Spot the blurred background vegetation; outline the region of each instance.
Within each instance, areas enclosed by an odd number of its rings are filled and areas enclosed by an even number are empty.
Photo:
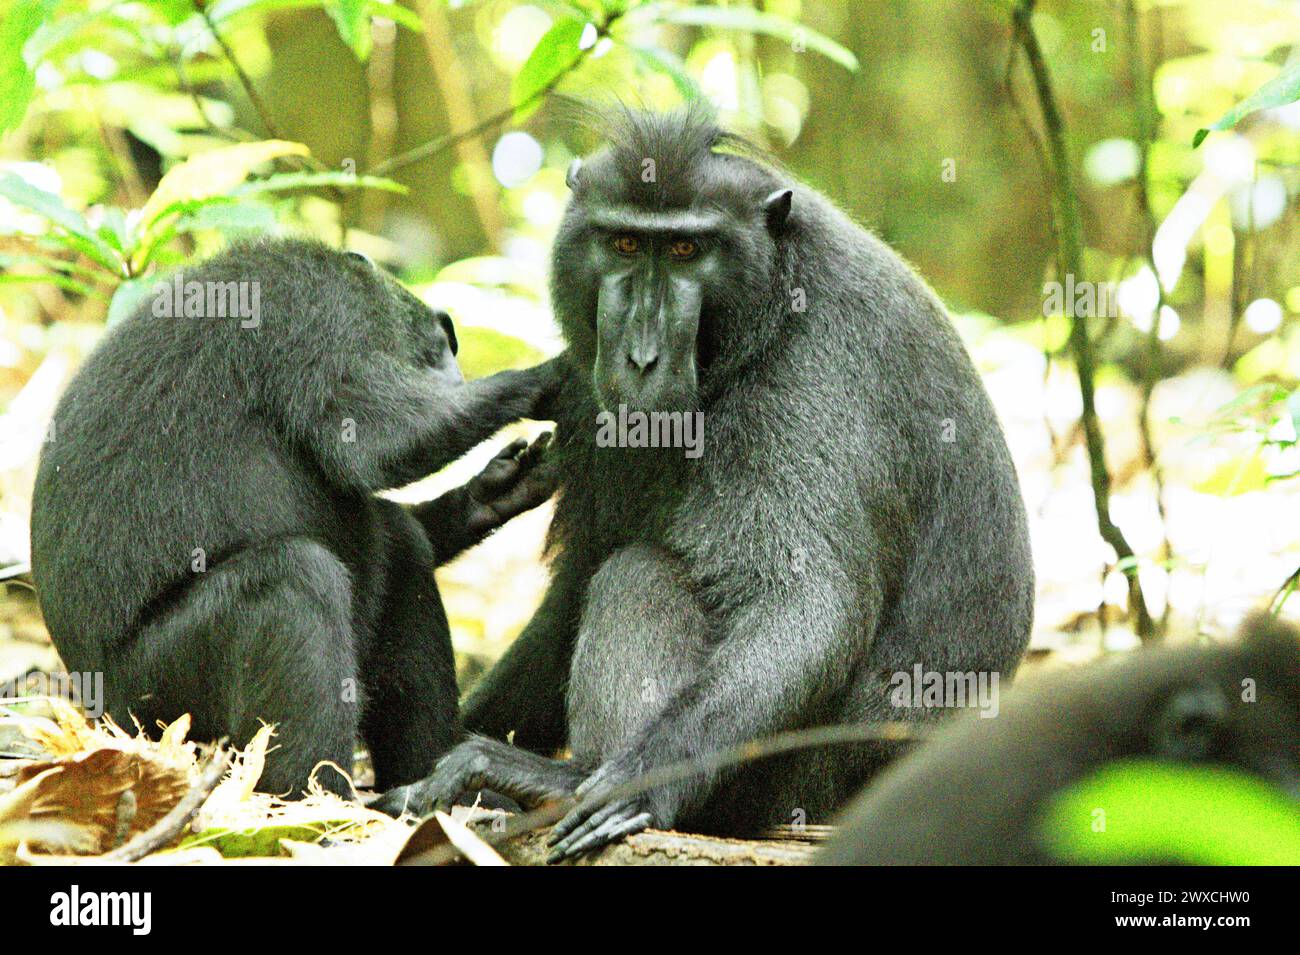
[[[765,145],[796,175],[828,195],[909,258],[949,304],[1005,422],[1029,506],[1040,586],[1035,647],[1075,656],[1128,647],[1165,629],[1220,633],[1259,604],[1284,612],[1300,561],[1300,461],[1296,446],[1300,368],[1300,5],[1290,0],[736,0],[694,4],[600,0],[206,0],[2,0],[0,33],[0,566],[27,561],[27,515],[35,463],[55,401],[84,355],[160,273],[248,232],[306,233],[368,253],[458,320],[468,374],[530,363],[561,348],[546,303],[547,250],[566,198],[564,168],[590,144],[557,98],[668,106],[704,95],[729,125]],[[526,516],[440,574],[466,679],[495,658],[529,616],[545,584],[544,511]],[[11,583],[0,614],[0,683],[56,664],[29,591]],[[1114,293],[1111,306],[1084,320],[1047,293],[1044,284],[1079,269]],[[1030,36],[1050,79],[1060,124],[1045,120],[1031,56],[1012,55]],[[1103,456],[1089,446],[1079,346],[1089,353]],[[481,466],[488,449],[397,497],[413,501]],[[1110,483],[1108,512],[1124,541],[1102,536],[1095,499],[1099,476]],[[1129,584],[1135,575],[1152,624],[1141,626]],[[1052,164],[1055,133],[1067,151],[1065,172]]]

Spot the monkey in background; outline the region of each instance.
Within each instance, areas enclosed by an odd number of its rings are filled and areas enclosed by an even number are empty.
[[[320,761],[351,771],[356,737],[366,740],[379,789],[420,779],[459,735],[458,697],[448,624],[432,571],[513,516],[546,500],[554,486],[541,463],[542,445],[511,444],[466,486],[409,509],[373,495],[434,473],[515,419],[532,415],[559,385],[555,362],[464,383],[455,358],[457,343],[450,316],[429,308],[363,256],[303,241],[266,240],[236,245],[178,277],[189,290],[253,288],[258,315],[161,316],[149,298],[108,334],[75,377],[58,405],[36,478],[31,526],[33,571],[47,626],[69,670],[103,672],[108,714],[125,727],[137,719],[147,731],[189,712],[195,738],[229,737],[242,746],[265,720],[278,730],[259,788],[297,796]],[[322,771],[321,785],[347,795],[347,781]]]
[[[1275,786],[1279,804],[1291,798],[1300,831],[1300,632],[1265,615],[1250,618],[1236,643],[1143,649],[1128,657],[1041,676],[1011,690],[996,719],[962,717],[877,778],[839,818],[839,831],[814,860],[827,865],[890,864],[1046,864],[1076,861],[1053,843],[1048,827],[1055,800],[1072,787],[1100,779],[1097,774],[1144,758],[1162,764],[1235,770]],[[1094,819],[1076,814],[1068,823],[1111,862],[1144,863],[1204,862],[1174,834],[1172,843],[1142,849],[1104,846],[1106,839],[1130,838],[1138,819],[1111,810],[1108,829],[1093,829]]]

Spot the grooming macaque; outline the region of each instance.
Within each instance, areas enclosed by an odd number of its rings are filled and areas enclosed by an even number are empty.
[[[57,409],[36,482],[32,519],[33,570],[48,628],[69,670],[103,671],[108,713],[126,727],[135,719],[148,731],[190,712],[194,736],[246,743],[265,720],[278,730],[260,785],[269,792],[297,795],[322,760],[351,772],[355,738],[365,739],[380,789],[421,778],[458,736],[457,689],[448,626],[432,571],[512,516],[545,500],[553,489],[537,447],[512,444],[466,486],[412,509],[373,496],[439,470],[513,420],[532,415],[557,387],[555,362],[465,383],[455,362],[456,340],[450,317],[430,309],[363,257],[300,241],[272,240],[238,245],[161,286],[104,339],[72,382]],[[255,310],[174,308],[173,291],[239,291]],[[326,770],[317,776],[327,789],[350,792],[341,775]]]

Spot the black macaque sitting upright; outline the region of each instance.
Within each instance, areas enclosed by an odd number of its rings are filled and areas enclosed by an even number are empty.
[[[75,378],[58,406],[36,480],[32,519],[33,570],[48,628],[70,671],[103,671],[108,714],[126,726],[133,717],[148,730],[190,712],[194,736],[246,742],[264,720],[279,727],[260,788],[296,796],[321,760],[351,772],[355,737],[367,742],[380,789],[424,776],[459,734],[454,660],[433,568],[552,492],[538,446],[511,445],[468,485],[411,510],[372,495],[436,472],[514,419],[530,415],[558,386],[555,363],[464,383],[454,356],[457,346],[450,317],[430,309],[362,256],[300,241],[266,240],[237,246],[165,283],[102,342]],[[321,785],[347,793],[345,779],[323,770]]]
[[[890,680],[901,670],[1014,672],[1029,638],[1034,588],[1024,508],[1010,456],[988,397],[939,300],[893,252],[815,193],[747,155],[701,108],[670,114],[618,111],[606,121],[607,147],[569,172],[572,195],[553,250],[552,299],[569,345],[570,372],[555,407],[560,494],[551,536],[558,549],[552,585],[533,621],[468,700],[463,717],[474,736],[444,759],[430,780],[390,792],[378,805],[388,811],[424,811],[479,786],[528,802],[578,794],[583,802],[555,829],[556,857],[572,856],[652,825],[739,834],[797,820],[824,821],[882,761],[879,744],[827,748],[691,778],[622,800],[613,790],[647,771],[781,731],[822,724],[926,718],[937,711],[891,706]],[[662,430],[688,414],[703,427],[698,448],[612,446],[600,412]],[[548,759],[567,742],[572,761]]]
[[[1186,814],[1144,787],[1137,807],[1101,798],[1088,800],[1056,836],[1073,834],[1083,850],[1053,844],[1051,807],[1069,788],[1105,778],[1097,774],[1141,760],[1155,760],[1154,765],[1229,769],[1277,788],[1273,801],[1281,808],[1292,798],[1294,819],[1286,835],[1293,847],[1300,831],[1300,633],[1261,614],[1247,623],[1237,644],[1140,650],[1128,659],[1051,674],[1019,686],[1005,698],[997,719],[964,718],[880,775],[842,816],[839,833],[815,859],[819,864],[943,864],[966,865],[1067,863],[1105,860],[1116,864],[1208,862],[1197,842],[1236,843],[1243,853],[1278,853],[1283,847],[1238,832],[1236,840],[1198,839],[1194,826],[1207,814],[1229,828],[1229,804],[1206,804],[1204,793],[1184,796],[1201,804]],[[1136,836],[1148,821],[1174,815],[1180,820],[1174,832],[1164,824],[1144,846]],[[1263,816],[1262,796],[1252,798],[1251,815]],[[1097,825],[1097,810],[1107,812],[1106,825]],[[1213,777],[1214,787],[1227,785],[1228,777]],[[1233,861],[1265,861],[1244,855]]]

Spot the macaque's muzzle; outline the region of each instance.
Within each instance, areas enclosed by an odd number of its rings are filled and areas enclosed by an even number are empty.
[[[697,400],[696,348],[702,297],[699,283],[691,278],[675,276],[648,267],[607,275],[602,281],[597,304],[597,352],[593,380],[601,405],[614,412],[620,404],[634,411],[693,411]]]

